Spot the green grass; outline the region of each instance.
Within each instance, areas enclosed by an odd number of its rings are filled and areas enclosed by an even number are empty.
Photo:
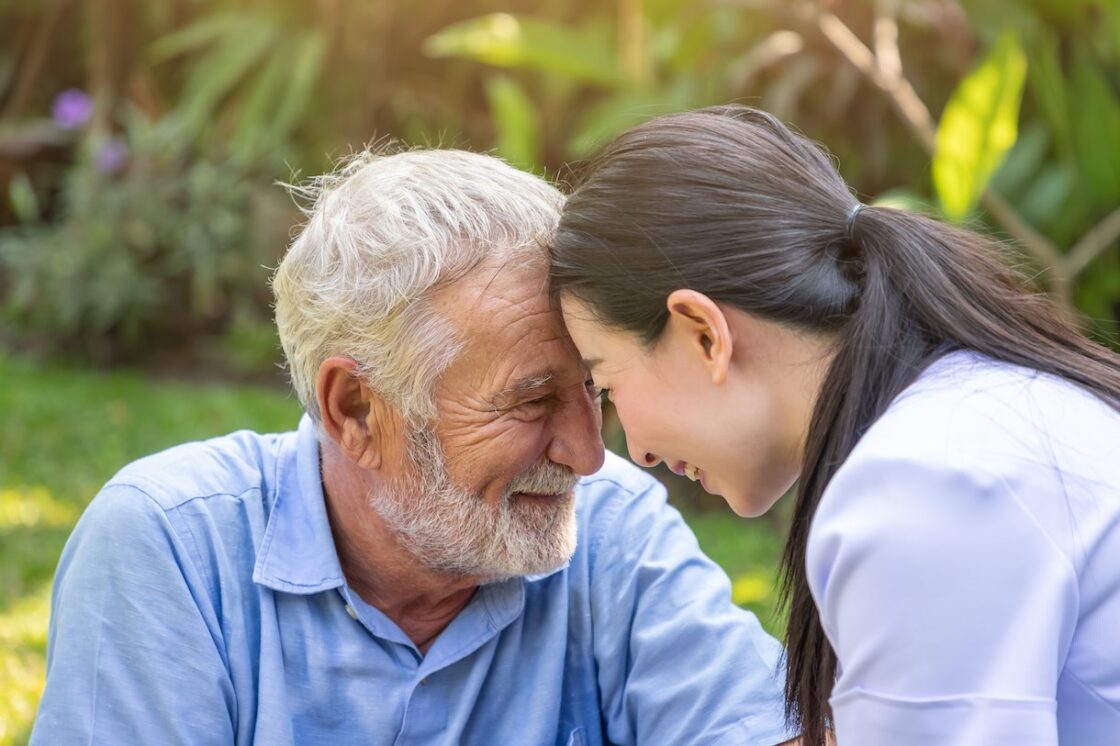
[[[267,432],[293,429],[301,413],[296,402],[282,391],[246,386],[156,381],[135,373],[97,373],[82,369],[36,365],[0,355],[0,487],[0,746],[26,742],[43,683],[50,582],[65,539],[86,504],[113,473],[129,461],[180,442],[208,437],[244,428]],[[771,631],[782,625],[774,616],[772,583],[780,542],[771,522],[740,520],[725,508],[685,514],[706,550],[732,577],[735,601],[755,611]]]

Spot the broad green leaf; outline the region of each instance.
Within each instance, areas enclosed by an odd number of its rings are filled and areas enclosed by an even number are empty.
[[[496,131],[496,149],[498,154],[517,167],[528,170],[539,170],[539,124],[535,106],[522,89],[512,80],[505,76],[492,76],[486,82],[486,93],[492,118]]]
[[[1041,122],[1035,121],[1021,132],[1014,147],[1010,151],[1002,165],[992,177],[991,186],[1007,198],[1014,200],[1016,196],[1028,188],[1045,161],[1052,145],[1052,139],[1048,130]]]
[[[1069,121],[1070,113],[1068,102],[1067,85],[1062,67],[1058,37],[1050,30],[1038,35],[1030,49],[1030,56],[1032,67],[1029,82],[1033,99],[1043,115],[1055,137],[1058,148],[1066,157],[1072,157],[1075,150]]]
[[[609,86],[620,84],[622,77],[610,37],[589,33],[545,20],[505,13],[493,13],[448,26],[425,40],[423,48],[427,55],[435,57],[460,57],[502,67],[536,69],[572,78],[587,83]]]
[[[1092,206],[1103,214],[1120,204],[1120,100],[1102,68],[1086,50],[1075,50],[1068,79],[1071,126],[1079,174],[1093,196]]]
[[[213,112],[221,100],[237,87],[277,38],[277,28],[271,24],[255,23],[222,37],[194,66],[183,93],[181,108],[187,121],[196,124],[202,124]]]
[[[958,85],[945,108],[938,127],[932,169],[934,187],[946,216],[954,220],[963,220],[971,213],[993,174],[1016,141],[1019,111],[1026,71],[1026,58],[1016,37],[1006,32],[999,39],[988,57]]]
[[[183,53],[209,45],[221,38],[239,32],[251,20],[237,13],[217,13],[206,17],[187,26],[159,38],[148,47],[147,54],[156,62],[164,61]]]
[[[689,79],[682,77],[669,87],[656,89],[639,89],[612,93],[595,105],[586,110],[566,146],[567,156],[573,158],[584,158],[597,150],[616,135],[627,129],[655,116],[698,107],[709,102],[698,98],[699,91],[695,90]]]
[[[269,56],[260,73],[254,80],[245,97],[239,113],[237,129],[234,139],[238,146],[250,154],[258,153],[272,145],[266,141],[265,132],[274,118],[276,109],[276,103],[284,94],[292,75],[293,57],[288,54],[274,54]]]
[[[1075,169],[1067,163],[1051,163],[1042,169],[1032,181],[1029,188],[1016,205],[1023,218],[1041,229],[1047,229],[1066,207],[1075,187],[1077,179]]]

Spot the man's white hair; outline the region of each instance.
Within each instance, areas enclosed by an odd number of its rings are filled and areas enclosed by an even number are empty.
[[[295,391],[306,411],[320,423],[315,385],[319,367],[326,358],[340,354],[355,359],[369,385],[392,404],[409,424],[432,420],[436,415],[432,394],[436,380],[462,347],[449,321],[432,311],[429,295],[435,289],[455,281],[486,260],[505,262],[540,251],[555,229],[563,202],[562,194],[547,182],[512,167],[495,157],[456,150],[412,150],[388,153],[384,148],[353,155],[338,170],[294,191],[308,202],[307,220],[272,277],[276,322]]]

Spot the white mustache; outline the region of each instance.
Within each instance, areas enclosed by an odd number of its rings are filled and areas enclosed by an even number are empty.
[[[573,490],[578,482],[579,478],[571,469],[549,462],[544,462],[512,480],[506,489],[507,497],[517,492],[543,495],[564,494]]]

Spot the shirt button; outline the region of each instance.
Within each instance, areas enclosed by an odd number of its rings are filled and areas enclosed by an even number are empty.
[[[345,607],[345,609],[348,614],[352,619],[357,620],[358,618],[356,612],[351,605],[347,604]]]

